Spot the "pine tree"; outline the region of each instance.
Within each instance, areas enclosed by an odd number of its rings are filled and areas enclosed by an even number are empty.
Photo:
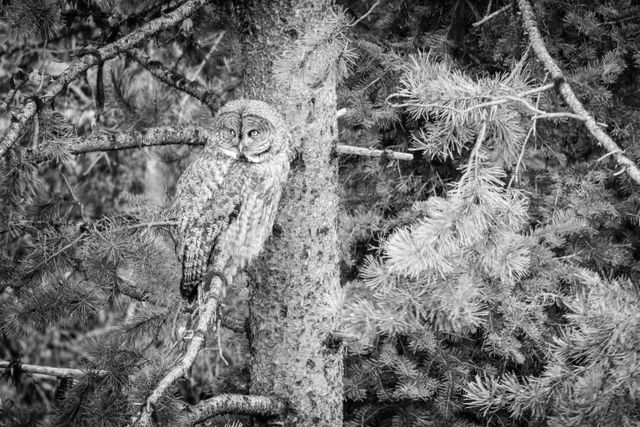
[[[68,1],[33,0],[1,4],[0,98],[0,330],[0,425],[142,424],[189,425],[205,420],[219,426],[280,421],[292,425],[412,426],[431,425],[633,425],[638,422],[639,206],[635,130],[637,126],[638,6],[628,1],[484,1],[440,0],[426,3],[366,1],[312,2]],[[244,95],[277,103],[291,124],[297,153],[274,236],[260,261],[232,284],[223,303],[193,310],[178,298],[179,266],[172,246],[174,220],[164,210],[176,178],[197,151],[208,139],[207,124],[221,104]],[[195,326],[205,313],[213,319],[208,329]]]

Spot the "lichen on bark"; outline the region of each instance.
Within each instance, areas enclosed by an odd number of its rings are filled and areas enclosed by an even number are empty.
[[[277,105],[292,128],[292,144],[296,150],[289,179],[284,190],[273,234],[253,272],[250,307],[251,351],[251,394],[279,396],[287,400],[289,409],[284,419],[285,425],[308,426],[342,426],[342,350],[326,345],[329,334],[340,326],[339,301],[340,292],[336,227],[337,215],[337,164],[333,154],[337,137],[335,76],[333,72],[319,73],[324,79],[319,84],[296,72],[295,62],[300,53],[300,40],[309,32],[325,24],[326,17],[332,13],[330,2],[290,1],[249,1],[244,9],[244,94],[246,98],[260,99]],[[332,67],[319,55],[306,55],[302,69],[311,70]],[[291,76],[282,75],[280,60],[291,64]]]

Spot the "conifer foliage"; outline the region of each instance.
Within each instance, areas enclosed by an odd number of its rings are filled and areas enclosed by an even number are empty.
[[[357,207],[347,206],[349,249],[366,248],[351,262],[360,266],[345,286],[345,327],[352,340],[346,366],[345,415],[348,425],[632,425],[640,421],[637,374],[639,297],[637,258],[637,184],[621,174],[580,127],[579,119],[564,104],[527,44],[516,10],[489,2],[482,7],[463,2],[435,2],[425,7],[381,5],[370,14],[366,26],[392,31],[393,37],[376,41],[378,55],[394,55],[386,68],[396,70],[381,97],[379,85],[351,108],[362,110],[393,107],[392,123],[369,125],[365,120],[360,125],[379,136],[368,139],[379,144],[402,144],[424,159],[396,167],[367,186],[377,197],[357,197],[363,192],[347,187]],[[630,133],[622,134],[615,130],[628,87],[635,64],[628,54],[638,49],[637,36],[626,32],[640,20],[637,9],[622,2],[567,4],[545,0],[534,7],[550,52],[569,76],[568,82],[598,120],[614,128],[615,139],[633,159],[639,158]],[[424,19],[407,18],[405,28],[391,30],[392,17],[406,17],[408,9]],[[353,163],[343,168],[348,183],[361,173]],[[590,42],[601,26],[607,26],[608,35]],[[637,116],[633,107],[624,114],[634,124]],[[408,44],[422,43],[422,50],[403,49]],[[421,33],[426,22],[433,24],[428,34]],[[453,10],[446,21],[434,19]],[[348,106],[355,98],[344,97]]]
[[[274,67],[282,82],[292,73],[308,86],[321,85],[329,70],[308,69],[306,59],[317,54],[336,64],[340,145],[413,153],[413,161],[345,155],[339,158],[341,185],[339,215],[343,330],[334,331],[333,350],[345,346],[344,417],[346,426],[481,426],[624,426],[640,424],[640,191],[619,157],[640,164],[638,82],[640,66],[640,6],[629,0],[468,1],[442,0],[427,2],[342,0],[326,18],[326,27],[312,28],[300,39],[292,56]],[[168,371],[180,365],[186,346],[203,334],[193,333],[199,313],[178,298],[179,265],[172,247],[174,219],[166,216],[166,197],[189,158],[186,147],[142,147],[183,142],[174,126],[206,126],[218,106],[241,95],[242,64],[240,39],[246,22],[239,2],[145,0],[140,2],[24,0],[0,3],[0,286],[0,425],[132,425],[145,407],[156,425],[191,425],[208,419],[215,425],[249,425],[247,418],[227,418],[223,413],[274,416],[287,405],[265,396],[249,400],[246,287],[242,276],[219,308],[218,336],[197,353],[196,363],[151,404],[145,404]],[[539,59],[521,17],[528,4],[549,54],[565,76],[556,80]],[[561,86],[568,85],[619,150],[607,151],[584,125],[586,118],[567,103]],[[133,138],[132,150],[109,151],[95,141],[114,143],[118,135]],[[144,139],[139,132],[151,127],[157,131]]]

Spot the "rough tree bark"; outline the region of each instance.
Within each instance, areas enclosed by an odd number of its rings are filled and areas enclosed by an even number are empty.
[[[296,54],[295,42],[307,32],[317,27],[330,11],[331,1],[266,1],[255,0],[244,3],[244,89],[246,98],[260,99],[277,105],[292,128],[292,144],[299,147],[288,182],[284,190],[274,231],[255,270],[250,303],[251,394],[279,396],[288,402],[288,410],[283,420],[286,426],[342,426],[342,348],[330,339],[331,330],[339,329],[339,298],[340,292],[336,227],[337,215],[337,166],[334,151],[337,138],[335,76],[329,72],[320,84],[293,76],[285,82],[273,69],[283,56]],[[331,65],[310,55],[304,68],[321,70]],[[257,420],[259,425],[265,425],[266,421]]]

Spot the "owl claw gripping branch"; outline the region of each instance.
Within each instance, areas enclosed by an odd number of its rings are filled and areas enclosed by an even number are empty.
[[[253,100],[239,100],[230,102],[222,107],[212,123],[214,137],[204,148],[201,154],[185,171],[178,181],[172,208],[179,221],[180,241],[178,252],[182,262],[182,278],[180,289],[182,296],[190,301],[195,298],[208,268],[226,278],[226,282],[231,283],[238,269],[243,267],[258,255],[272,228],[283,185],[289,172],[288,150],[289,133],[281,115],[267,103]]]

